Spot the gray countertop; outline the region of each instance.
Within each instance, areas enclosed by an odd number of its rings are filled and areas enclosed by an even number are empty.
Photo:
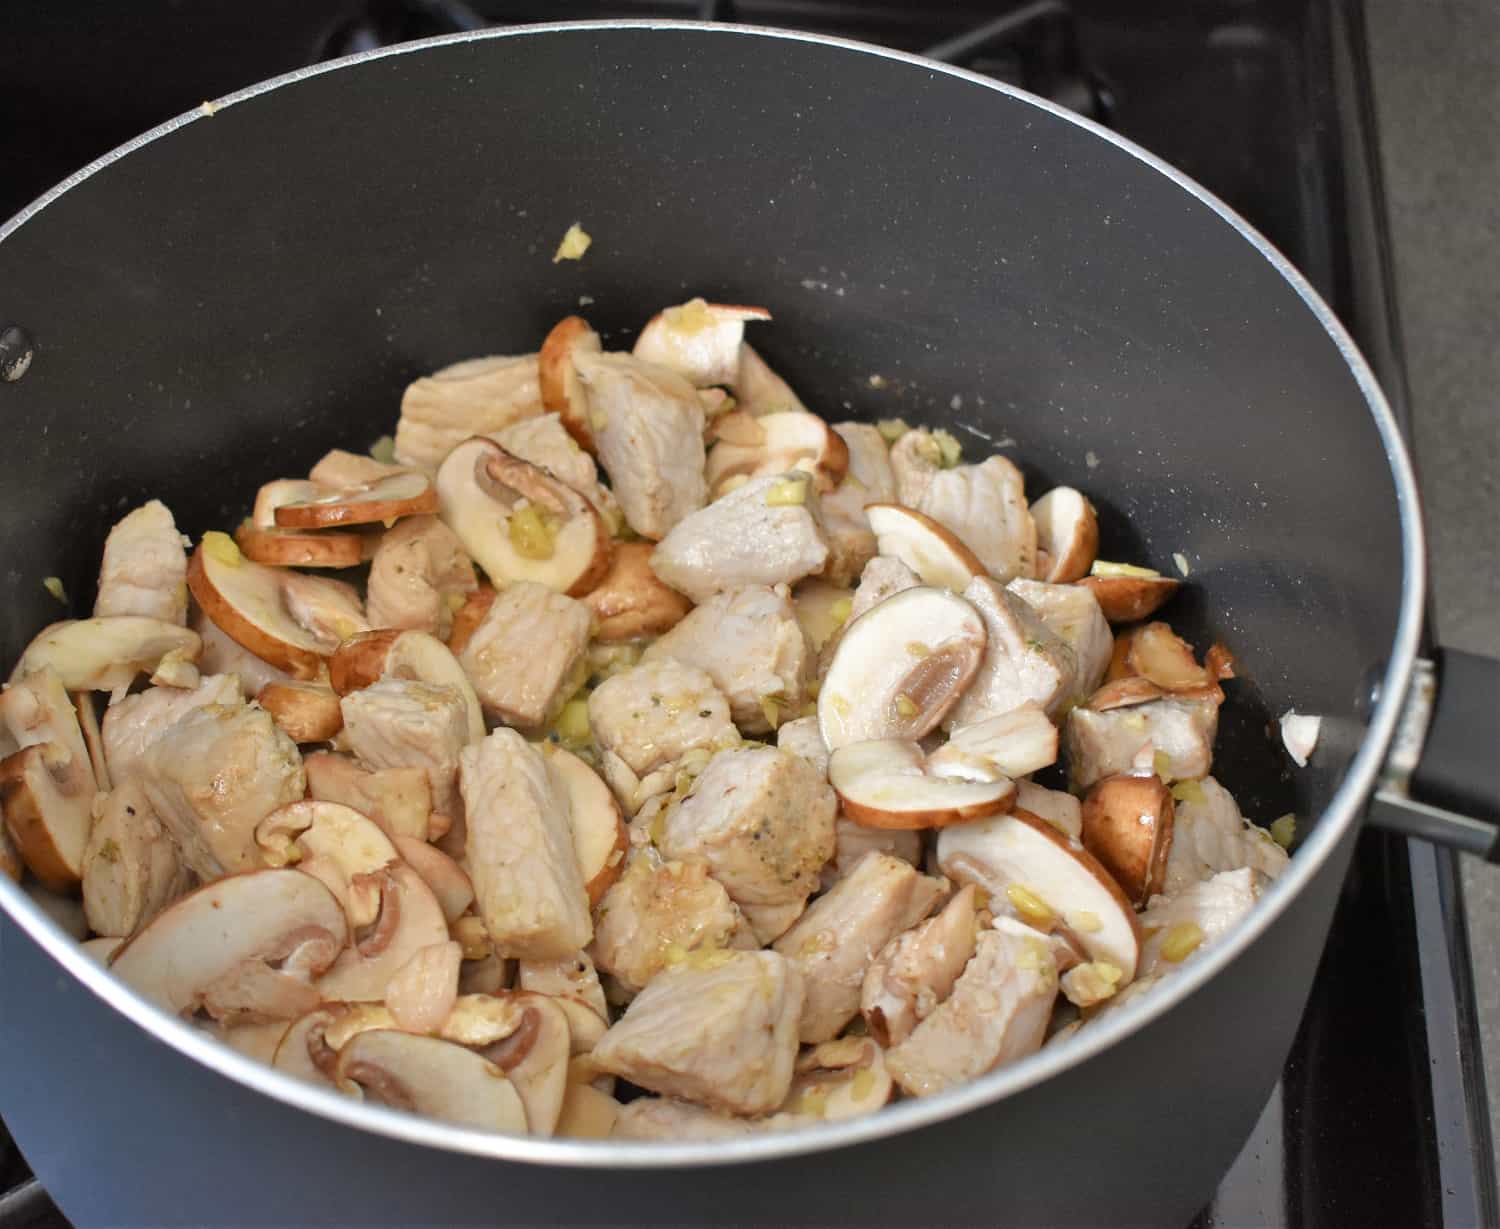
[[[1425,496],[1438,638],[1443,645],[1500,656],[1500,122],[1500,5],[1491,0],[1374,0],[1366,6],[1400,303],[1416,430],[1416,453]],[[1500,1139],[1500,907],[1500,869],[1470,859],[1464,877],[1492,1118]],[[1492,715],[1496,750],[1500,754],[1500,701],[1497,695]]]

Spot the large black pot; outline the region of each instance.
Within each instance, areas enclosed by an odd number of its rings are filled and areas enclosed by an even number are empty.
[[[82,1222],[353,1223],[815,1221],[858,1219],[863,1200],[891,1221],[1180,1224],[1204,1203],[1245,1137],[1283,1065],[1310,985],[1354,838],[1401,714],[1420,634],[1424,559],[1415,489],[1399,436],[1369,371],[1324,305],[1267,244],[1207,193],[1133,147],[1029,96],[940,65],[857,45],[726,27],[624,25],[527,29],[397,49],[283,79],[172,123],[110,157],[0,230],[0,324],[19,324],[36,347],[29,372],[0,390],[10,464],[0,495],[0,552],[12,597],[0,615],[0,655],[9,661],[55,611],[39,580],[53,573],[86,597],[106,527],[125,506],[159,494],[191,531],[227,525],[259,482],[300,469],[334,443],[363,445],[390,428],[405,380],[470,354],[532,349],[551,324],[591,295],[588,313],[614,347],[655,307],[693,294],[770,306],[777,319],[756,340],[816,410],[925,420],[1015,445],[1037,488],[1071,481],[1100,504],[1105,557],[1192,560],[1193,584],[1173,620],[1231,641],[1248,677],[1235,685],[1218,770],[1252,815],[1317,817],[1287,873],[1244,927],[1165,986],[1096,1028],[952,1093],[819,1133],[656,1148],[489,1137],[357,1104],[270,1073],[151,1008],[91,964],[19,889],[0,881],[1,928],[0,1075],[14,1132],[67,1212]],[[1291,774],[1262,727],[1288,706],[1327,717],[1313,766]],[[576,218],[596,237],[581,264],[552,264],[552,248]],[[910,1175],[949,1173],[943,1207]]]

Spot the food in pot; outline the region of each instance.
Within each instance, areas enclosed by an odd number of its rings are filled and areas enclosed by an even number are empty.
[[[967,459],[953,435],[900,423],[827,423],[743,339],[765,310],[692,301],[652,316],[631,353],[611,353],[582,318],[560,321],[534,355],[469,360],[414,382],[380,459],[339,450],[254,494],[245,523],[208,530],[192,548],[160,501],[135,509],[108,534],[93,614],[41,629],[0,694],[0,870],[83,896],[90,951],[144,996],[281,1070],[351,1096],[487,1130],[640,1139],[725,1137],[871,1114],[895,1098],[933,1095],[1066,1038],[1221,942],[1287,864],[1290,816],[1271,834],[1247,822],[1212,771],[1218,712],[1235,663],[1221,644],[1203,659],[1158,614],[1183,583],[1136,564],[1099,560],[1100,518],[1084,492],[1059,486],[1028,505],[1021,471],[1003,455]],[[1289,714],[1281,730],[1299,763],[1312,751],[1317,720]]]

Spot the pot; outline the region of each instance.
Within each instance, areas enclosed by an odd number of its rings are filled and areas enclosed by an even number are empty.
[[[79,174],[0,229],[0,343],[16,379],[0,387],[14,470],[0,491],[0,551],[13,591],[0,623],[7,661],[56,613],[42,576],[87,595],[107,527],[126,506],[160,495],[190,532],[233,524],[246,493],[338,444],[361,446],[388,431],[408,379],[470,355],[529,348],[581,301],[612,349],[656,307],[694,294],[769,306],[778,322],[756,342],[815,409],[944,425],[988,450],[1011,438],[1034,491],[1072,482],[1099,504],[1104,558],[1191,560],[1193,580],[1172,619],[1193,640],[1229,639],[1242,663],[1214,772],[1261,819],[1295,809],[1308,831],[1290,867],[1244,925],[1170,981],[1082,1034],[949,1093],[808,1133],[656,1146],[497,1137],[361,1104],[276,1074],[150,1006],[92,963],[24,891],[0,881],[6,990],[0,1056],[11,1126],[70,1215],[82,1221],[347,1223],[837,1221],[876,1205],[886,1220],[1068,1224],[1184,1224],[1207,1199],[1259,1113],[1291,1046],[1359,825],[1375,792],[1393,823],[1443,825],[1494,845],[1490,828],[1457,823],[1452,805],[1494,806],[1469,758],[1430,774],[1424,803],[1421,749],[1457,718],[1431,717],[1432,686],[1409,698],[1423,621],[1424,550],[1412,468],[1385,400],[1347,334],[1289,264],[1224,205],[1149,154],[1035,97],[950,67],[859,44],[749,28],[668,22],[514,28],[397,47],[280,78],[163,125]],[[1264,727],[1287,707],[1325,716],[1310,767],[1290,774]],[[552,250],[575,219],[595,236],[584,261],[553,264]],[[952,1177],[943,1207],[900,1175],[941,1169]],[[1404,759],[1385,767],[1399,726]]]

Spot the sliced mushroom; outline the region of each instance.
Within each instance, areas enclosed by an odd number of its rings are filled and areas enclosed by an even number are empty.
[[[393,838],[405,837],[423,841],[429,839],[429,816],[432,811],[431,789],[425,770],[419,767],[371,770],[361,767],[351,757],[329,752],[317,752],[304,757],[308,796],[314,800],[342,803],[369,817]]]
[[[172,653],[195,660],[201,651],[202,642],[195,632],[166,621],[139,616],[108,616],[54,623],[38,634],[26,648],[11,675],[11,682],[50,666],[56,671],[64,689],[71,692],[96,690],[122,694],[140,675],[155,672],[163,658]]]
[[[608,529],[596,508],[586,498],[546,472],[510,454],[492,440],[478,436],[459,445],[445,459],[436,476],[442,518],[496,585],[515,580],[532,580],[573,596],[588,592],[608,571],[611,545]]]
[[[1091,502],[1073,487],[1056,487],[1031,505],[1030,512],[1036,526],[1038,550],[1037,579],[1052,583],[1069,583],[1087,576],[1097,554],[1099,538],[1097,514]]]
[[[1007,907],[1029,925],[1044,931],[1060,929],[1093,960],[1107,961],[1122,971],[1122,985],[1133,979],[1140,948],[1140,932],[1133,909],[1114,878],[1079,842],[1070,840],[1044,821],[1021,811],[944,829],[938,838],[937,861],[942,871],[959,882],[975,884],[990,895],[993,909]]]
[[[23,863],[20,852],[9,832],[9,828],[0,822],[0,873],[18,883],[22,881]]]
[[[1091,575],[1081,578],[1077,583],[1086,587],[1094,594],[1107,620],[1112,624],[1122,624],[1140,621],[1152,615],[1176,593],[1182,583],[1178,580],[1153,573],[1147,575]]]
[[[882,1048],[870,1037],[851,1036],[823,1042],[806,1050],[799,1056],[788,1095],[781,1108],[782,1112],[807,1116],[825,1121],[838,1121],[873,1113],[885,1105],[891,1097],[893,1083],[886,1069]]]
[[[629,845],[628,831],[614,796],[600,776],[579,757],[556,745],[544,744],[548,769],[569,801],[574,846],[590,906],[595,906],[620,875]]]
[[[156,816],[141,784],[131,779],[101,798],[82,860],[82,900],[89,927],[98,935],[125,937],[131,935],[191,888],[195,879],[183,864],[177,847]]]
[[[615,643],[663,634],[677,624],[692,608],[692,602],[659,580],[650,563],[655,544],[647,542],[623,542],[615,545],[609,569],[582,600],[593,610],[596,623],[593,639],[607,643]]]
[[[447,1018],[458,996],[458,982],[462,960],[462,949],[457,942],[446,940],[417,950],[391,977],[386,986],[385,1001],[399,1027],[409,1032],[434,1033]]]
[[[487,583],[480,583],[477,589],[467,595],[462,606],[454,613],[451,629],[446,639],[447,645],[456,658],[463,651],[496,599],[496,590]],[[621,544],[616,549],[618,555]]]
[[[554,1134],[560,1138],[587,1139],[608,1139],[613,1132],[621,1104],[611,1096],[586,1083],[570,1082],[567,1087],[562,1108]]]
[[[377,460],[370,455],[354,453],[336,448],[326,453],[309,471],[309,480],[327,487],[346,488],[368,484],[402,472],[404,467]]]
[[[455,860],[425,841],[407,836],[394,836],[393,843],[399,856],[420,875],[437,899],[450,928],[471,906],[475,897],[473,885],[467,873]]]
[[[756,417],[790,411],[800,411],[806,408],[793,390],[764,360],[749,344],[742,342],[739,348],[737,370],[731,382],[738,408]]]
[[[1163,622],[1153,622],[1135,630],[1131,636],[1126,656],[1126,666],[1132,671],[1168,691],[1177,692],[1198,691],[1214,685],[1215,680],[1206,669],[1197,662],[1190,646],[1173,632],[1169,625]]]
[[[899,504],[874,502],[865,509],[881,555],[899,559],[914,571],[925,585],[944,588],[961,593],[976,576],[986,575],[985,567],[975,554],[952,532],[926,514]]]
[[[470,741],[482,740],[486,731],[482,710],[473,686],[452,651],[438,639],[426,633],[413,630],[382,629],[353,636],[340,645],[329,661],[329,682],[334,691],[341,696],[360,690],[383,678],[406,679],[454,689],[463,700],[467,714]]]
[[[90,959],[103,966],[107,966],[114,953],[124,944],[125,939],[121,937],[99,937],[87,940],[80,944],[81,948]]]
[[[488,999],[462,995],[442,1027],[441,1036],[470,1047],[505,1071],[523,1101],[531,1134],[546,1136],[552,1134],[560,1115],[568,1079],[570,1048],[567,1018],[555,1002],[544,995],[511,991]]]
[[[298,529],[315,529],[366,524],[390,523],[401,517],[437,512],[438,495],[427,476],[416,472],[403,470],[370,483],[348,488],[306,494],[301,498],[277,504],[274,510],[276,527]]]
[[[745,322],[770,320],[770,313],[763,308],[707,303],[700,297],[683,304],[666,308],[646,323],[638,337],[632,352],[635,358],[671,369],[698,387],[730,384],[738,378]]]
[[[293,865],[323,882],[344,906],[352,931],[373,925],[381,913],[382,873],[398,856],[391,841],[372,820],[349,807],[334,802],[294,802],[272,812],[256,826],[255,837],[267,865],[274,867]]]
[[[392,1029],[397,1026],[388,1008],[379,1003],[349,1003],[326,1001],[294,1020],[283,1034],[270,1061],[276,1069],[316,1085],[333,1087],[339,1049],[358,1033],[375,1029]]]
[[[264,565],[339,569],[358,566],[363,558],[365,541],[356,533],[269,528],[260,528],[247,520],[235,531],[234,540],[247,559]]]
[[[947,743],[927,757],[927,771],[934,775],[974,781],[992,780],[998,777],[1021,778],[1050,765],[1058,758],[1059,732],[1039,705],[1029,702],[1009,712],[953,731]]]
[[[934,729],[959,699],[979,668],[986,644],[985,625],[976,611],[962,598],[943,590],[921,586],[896,594],[853,621],[841,637],[819,693],[818,717],[825,744],[834,751],[849,743],[891,738],[918,739]]]
[[[339,1052],[334,1079],[344,1091],[358,1091],[363,1097],[376,1103],[460,1125],[513,1134],[525,1134],[528,1118],[517,1090],[500,1067],[466,1048],[441,1040],[388,1029],[377,1029],[357,1034]]]
[[[270,713],[276,722],[296,743],[303,744],[322,742],[333,738],[344,725],[338,695],[322,683],[287,682],[267,684],[257,695],[257,702]]]
[[[829,763],[829,780],[839,797],[844,816],[869,827],[904,829],[938,828],[962,823],[1005,810],[1012,804],[1016,793],[1015,783],[1003,775],[984,781],[929,775],[924,769],[924,756],[918,743],[891,739],[848,743],[834,750]]]
[[[57,743],[48,742],[25,747],[0,760],[0,807],[8,831],[23,861],[41,883],[59,892],[76,888],[81,878],[86,843],[92,822],[93,776],[87,760]]]
[[[355,1001],[383,1000],[389,979],[420,949],[447,940],[450,932],[437,899],[414,869],[398,862],[374,874],[374,879],[380,890],[380,910],[375,922],[344,951],[319,981],[317,988],[323,997]]]
[[[93,693],[79,692],[71,696],[79,727],[95,779],[97,790],[107,793],[113,784],[109,770],[107,756]]]
[[[1083,803],[1081,842],[1115,878],[1132,904],[1139,909],[1163,890],[1172,836],[1174,808],[1171,792],[1158,776],[1152,775],[1114,775],[1095,783]]]
[[[737,411],[723,417],[736,420],[726,428],[723,418],[714,426],[719,438],[707,454],[705,475],[711,499],[723,494],[735,484],[759,476],[796,470],[810,473],[819,492],[830,492],[842,481],[848,469],[849,455],[845,441],[816,415],[803,411],[790,411],[758,418]]]
[[[1078,798],[1065,791],[1049,789],[1026,780],[1017,781],[1018,793],[1013,810],[1025,811],[1047,822],[1070,840],[1080,840],[1082,828],[1082,806]]]
[[[147,998],[180,1015],[202,1010],[215,1019],[259,1018],[292,1019],[315,1007],[321,996],[310,981],[332,963],[348,937],[344,912],[331,892],[315,879],[298,871],[273,869],[228,876],[192,892],[158,915],[114,954],[111,971]]]
[[[518,961],[517,984],[520,989],[546,995],[562,1003],[572,1003],[584,1008],[607,1028],[609,1012],[606,998],[596,967],[587,952],[582,951],[556,961]],[[574,1054],[585,1052],[579,1047],[575,1029],[573,1049]],[[570,1029],[578,1017],[576,1013],[568,1012]],[[585,1049],[593,1047],[591,1042]]]
[[[574,360],[577,353],[600,353],[603,347],[599,336],[580,316],[570,316],[557,323],[543,342],[539,355],[540,396],[546,409],[559,415],[564,426],[580,445],[591,452],[594,448],[587,395],[579,379]]]
[[[339,488],[335,485],[330,485],[310,479],[278,479],[262,485],[257,492],[249,522],[252,527],[265,530],[273,530],[277,527],[276,510],[282,505],[305,501],[328,495]]]
[[[102,760],[102,748],[97,756],[83,735],[85,719],[93,727],[96,741],[98,736],[91,695],[79,692],[77,704],[68,694],[57,671],[49,665],[12,680],[0,695],[0,720],[9,736],[11,750],[47,743],[55,744],[80,763],[88,774],[91,788],[108,789],[107,769],[100,784],[97,763]]]

